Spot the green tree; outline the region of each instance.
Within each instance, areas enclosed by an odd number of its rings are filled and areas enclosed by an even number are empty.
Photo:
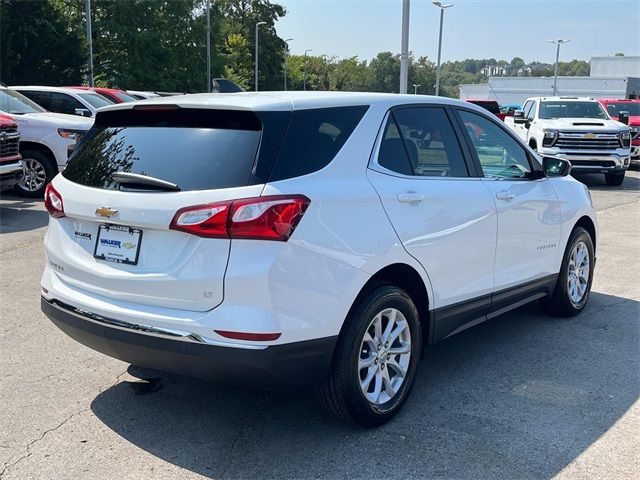
[[[230,33],[227,38],[223,49],[224,57],[226,63],[224,67],[224,77],[230,79],[246,89],[250,88],[252,82],[253,68],[251,61],[250,46],[249,42],[243,35],[235,33]]]
[[[80,83],[85,57],[81,39],[73,28],[69,18],[64,16],[52,3],[45,1],[8,0],[0,3],[0,16],[2,39],[0,55],[2,60],[0,78],[4,82],[10,84],[33,84],[66,85]]]

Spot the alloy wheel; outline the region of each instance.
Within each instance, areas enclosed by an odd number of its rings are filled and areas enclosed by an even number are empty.
[[[42,188],[46,182],[46,171],[44,165],[34,158],[22,159],[25,166],[23,177],[19,183],[19,187],[25,191],[34,192]]]
[[[394,308],[388,308],[377,314],[372,320],[366,330],[361,344],[358,362],[358,378],[361,391],[369,403],[376,405],[384,404],[394,398],[399,391],[405,380],[408,371],[411,358],[411,335],[409,325],[404,315],[398,310]]]
[[[569,259],[569,263],[567,271],[568,276],[567,281],[569,298],[573,305],[579,305],[584,298],[587,291],[590,273],[590,265],[589,252],[585,243],[581,241],[574,246]]]

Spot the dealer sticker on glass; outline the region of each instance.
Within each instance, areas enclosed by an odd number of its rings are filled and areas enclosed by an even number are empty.
[[[142,235],[142,230],[133,228],[127,226],[111,225],[102,224],[99,227],[95,246],[94,257],[100,259],[112,262],[137,265]]]

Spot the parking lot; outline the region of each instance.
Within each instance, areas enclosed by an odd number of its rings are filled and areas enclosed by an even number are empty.
[[[636,478],[640,469],[640,402],[640,281],[640,172],[629,171],[622,187],[606,187],[602,175],[581,178],[589,185],[598,212],[601,232],[597,247],[598,259],[591,301],[583,315],[569,319],[548,318],[534,303],[436,344],[425,355],[412,398],[395,420],[378,430],[365,431],[341,425],[322,412],[311,392],[261,393],[137,369],[97,353],[69,339],[40,313],[39,280],[43,265],[42,241],[48,218],[41,202],[6,195],[0,202],[0,253],[2,324],[0,331],[0,475],[1,479],[155,478],[277,478],[308,477],[337,478],[551,478]]]

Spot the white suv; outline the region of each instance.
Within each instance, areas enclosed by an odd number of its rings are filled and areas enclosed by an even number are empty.
[[[337,416],[365,426],[377,426],[392,417],[407,399],[424,346],[538,298],[549,311],[562,315],[577,315],[587,304],[595,262],[596,219],[587,188],[567,175],[571,167],[565,160],[545,159],[543,168],[532,151],[491,114],[471,104],[443,98],[399,95],[290,92],[187,95],[108,107],[97,114],[96,123],[64,170],[49,186],[44,199],[51,216],[45,244],[47,262],[42,279],[42,310],[62,331],[91,348],[139,366],[262,388],[317,385],[323,403]]]
[[[86,117],[94,117],[98,108],[113,105],[114,102],[93,91],[87,91],[70,88],[43,86],[13,86],[8,88],[10,88],[21,93],[50,112],[61,113]]]

